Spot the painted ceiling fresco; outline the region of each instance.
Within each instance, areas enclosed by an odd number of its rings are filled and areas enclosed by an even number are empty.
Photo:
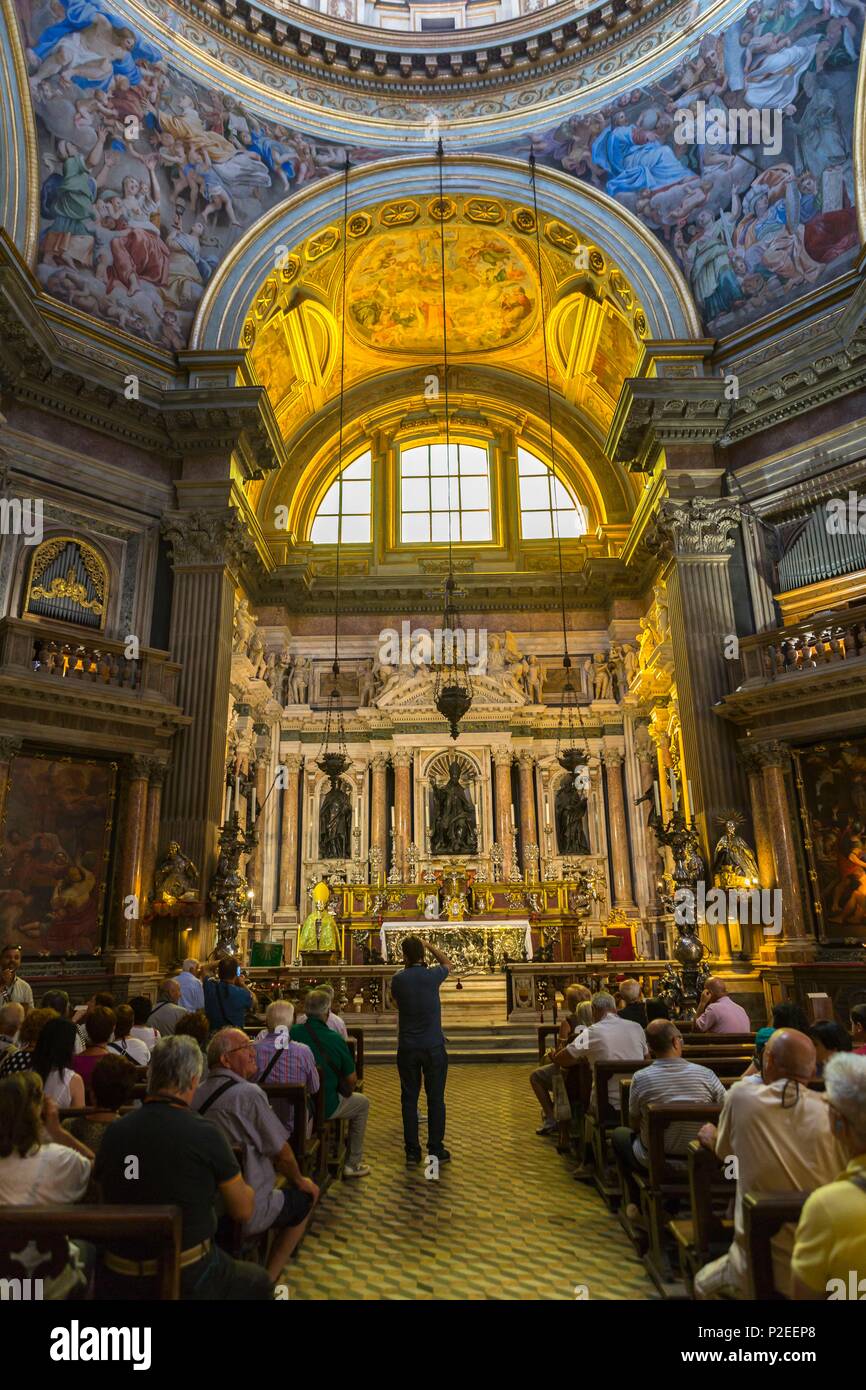
[[[691,286],[708,334],[722,336],[834,277],[852,263],[858,246],[852,152],[857,65],[863,21],[861,0],[755,0],[724,33],[705,35],[678,65],[607,106],[534,131],[532,142],[538,160],[607,192],[654,231],[679,262]],[[264,119],[231,94],[194,82],[163,49],[137,30],[105,0],[16,0],[40,144],[40,232],[37,273],[45,289],[58,298],[173,351],[185,347],[198,302],[219,263],[241,234],[284,197],[342,167],[346,147]],[[532,295],[516,264],[505,267],[506,283],[483,279],[489,262],[477,255],[474,268],[487,310],[468,332],[515,332],[533,312]],[[359,284],[353,322],[361,333],[382,332],[382,294]],[[477,148],[526,160],[530,143],[523,139]],[[386,330],[411,344],[418,304]],[[736,124],[747,111],[763,111],[769,120],[760,132]],[[352,163],[370,162],[394,151],[352,147]],[[683,139],[685,117],[721,139]]]

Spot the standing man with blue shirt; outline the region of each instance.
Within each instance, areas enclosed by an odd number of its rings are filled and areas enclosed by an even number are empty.
[[[391,979],[391,993],[398,1010],[398,1043],[397,1062],[401,1085],[401,1102],[407,1167],[419,1164],[422,1157],[419,1138],[418,1105],[422,1074],[428,1108],[428,1153],[443,1163],[451,1158],[444,1146],[446,1113],[445,1092],[448,1062],[441,1022],[440,986],[453,968],[447,957],[434,946],[413,935],[405,938],[401,944],[405,967]],[[437,965],[428,968],[424,959],[425,947],[437,961]]]

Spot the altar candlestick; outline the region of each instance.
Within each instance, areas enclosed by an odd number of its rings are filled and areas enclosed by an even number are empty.
[[[515,816],[515,812],[513,802],[510,807],[510,821],[511,829],[514,830],[516,825]]]
[[[695,816],[695,804],[691,780],[689,780],[688,783],[689,810],[691,819],[694,820]]]
[[[240,806],[240,776],[239,769],[236,769],[235,780],[235,805],[239,814]]]
[[[224,819],[226,823],[230,820],[232,804],[232,785],[229,779],[226,789],[226,806]]]
[[[678,810],[678,795],[676,777],[673,769],[670,769],[669,776],[674,813]]]
[[[660,795],[658,781],[654,779],[653,790],[656,813],[660,818],[661,814],[661,808]]]

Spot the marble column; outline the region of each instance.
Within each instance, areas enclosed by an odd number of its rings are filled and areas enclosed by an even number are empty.
[[[496,838],[503,851],[503,872],[507,879],[512,867],[512,846],[511,823],[512,803],[511,770],[514,755],[512,748],[494,748],[492,753],[494,764],[494,785],[496,812],[495,827]]]
[[[171,548],[174,579],[169,647],[173,659],[181,663],[179,702],[191,722],[174,736],[172,769],[165,788],[163,823],[164,837],[178,841],[186,854],[200,867],[205,892],[215,869],[217,832],[223,816],[225,788],[225,732],[229,709],[235,591],[242,564],[254,551],[238,513],[230,508],[218,512],[194,510],[173,513],[163,518],[163,532]]]
[[[633,909],[634,905],[629,854],[627,825],[623,785],[623,753],[615,749],[607,749],[603,756],[606,769],[608,822],[613,873],[614,906],[626,909]]]
[[[716,817],[727,807],[746,807],[745,779],[737,758],[735,739],[730,725],[713,713],[713,706],[739,682],[739,659],[734,657],[736,627],[728,563],[736,541],[731,534],[741,521],[737,504],[725,499],[699,497],[677,502],[667,499],[662,504],[648,545],[671,558],[666,577],[671,638],[687,777],[692,781],[697,823],[706,850],[711,850]]]
[[[266,859],[264,839],[265,831],[265,819],[261,812],[270,787],[271,778],[268,758],[266,752],[259,752],[255,766],[256,815],[254,819],[257,842],[248,859],[246,873],[249,887],[254,893],[253,905],[258,912],[262,911],[263,895],[263,872]],[[261,731],[257,725],[256,731],[260,735]]]
[[[791,753],[789,746],[777,740],[754,745],[754,753],[761,767],[769,833],[774,858],[776,886],[781,893],[781,933],[771,935],[764,923],[761,953],[764,958],[793,961],[810,959],[815,955],[817,944],[811,930],[803,899],[797,834],[789,799],[785,772],[790,763]]]
[[[10,782],[10,775],[12,759],[21,750],[23,741],[20,737],[12,736],[2,736],[0,740],[0,828],[5,824],[5,818],[6,804]]]
[[[380,856],[379,870],[381,874],[384,870],[387,856],[387,771],[388,759],[386,754],[379,752],[374,754],[371,760],[372,777],[371,800],[370,849],[377,848]]]
[[[539,845],[539,841],[536,820],[534,782],[534,757],[529,751],[524,750],[518,755],[520,824],[523,843],[524,871],[528,870],[527,847],[531,844]]]
[[[408,749],[396,749],[392,754],[392,761],[395,771],[395,796],[394,815],[395,849],[396,861],[404,878],[407,864],[406,856],[411,837],[411,776],[412,752]]]
[[[278,914],[298,919],[297,891],[297,872],[301,838],[301,830],[299,818],[299,776],[304,759],[299,755],[289,755],[281,761],[286,770],[286,785],[282,793],[280,862]]]
[[[764,783],[761,758],[749,750],[744,753],[744,763],[747,775],[750,796],[756,855],[758,866],[760,887],[765,888],[773,887],[775,880],[775,868],[767,805],[765,798]]]
[[[122,763],[122,774],[125,785],[122,816],[118,843],[119,852],[114,910],[114,948],[122,953],[136,950],[139,931],[139,921],[143,906],[142,870],[144,857],[148,794],[148,781],[151,768],[151,759],[135,755]],[[129,898],[138,899],[134,904],[126,904]]]
[[[141,872],[141,894],[142,908],[151,901],[153,890],[154,874],[158,858],[163,787],[169,764],[165,759],[153,758],[148,761],[149,775],[148,779]],[[137,945],[140,950],[149,951],[151,944],[151,927],[141,922],[137,934]]]

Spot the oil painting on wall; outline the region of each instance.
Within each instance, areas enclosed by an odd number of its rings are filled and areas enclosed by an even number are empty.
[[[531,146],[540,162],[599,188],[644,222],[667,246],[689,282],[707,331],[719,337],[825,283],[852,264],[858,247],[852,155],[857,75],[864,7],[860,0],[754,0],[724,32],[702,35],[678,65],[600,109],[587,108],[517,141],[470,139],[469,147],[526,162]],[[43,166],[37,275],[49,294],[173,351],[185,347],[198,302],[218,265],[241,235],[281,199],[343,167],[346,147],[258,115],[216,82],[209,88],[194,80],[105,0],[17,0]],[[370,330],[397,339],[414,331],[415,320],[378,326],[376,304],[364,308]],[[355,165],[393,155],[393,150],[354,146],[347,151]],[[504,288],[506,320],[520,319],[522,285]],[[751,111],[766,119],[760,130],[742,121]],[[409,136],[407,154],[428,147]]]
[[[350,319],[355,332],[366,344],[390,351],[423,352],[442,339],[442,250],[439,230],[403,231],[377,240],[361,254],[350,275],[347,296]],[[534,324],[536,296],[531,271],[520,255],[504,238],[490,231],[454,227],[445,229],[444,251],[448,290],[448,353],[458,354],[508,346],[526,335]]]
[[[4,825],[0,831],[0,944],[18,944],[25,955],[93,952],[102,945],[102,920],[117,767],[112,763],[32,755],[13,758]]]
[[[822,908],[821,935],[825,940],[839,942],[846,940],[866,941],[866,741],[830,742],[795,751],[799,788],[808,824],[812,863],[817,875],[817,890]]]

